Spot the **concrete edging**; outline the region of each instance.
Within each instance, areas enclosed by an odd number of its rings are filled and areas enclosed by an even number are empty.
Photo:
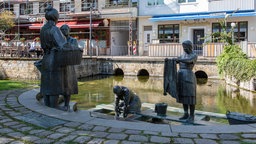
[[[90,116],[90,112],[85,110],[79,110],[76,112],[66,112],[59,110],[51,108],[45,106],[41,103],[36,100],[36,95],[39,91],[39,89],[34,89],[29,91],[28,91],[21,94],[18,98],[19,103],[23,105],[25,107],[33,111],[46,115],[60,119],[69,121],[85,123],[103,126],[113,127],[117,128],[121,128],[137,130],[151,131],[155,131],[167,134],[168,133],[224,133],[237,133],[252,132],[256,132],[256,124],[240,125],[221,125],[203,126],[181,125],[154,124],[150,123],[136,122],[130,122],[114,120],[110,120],[92,117]]]

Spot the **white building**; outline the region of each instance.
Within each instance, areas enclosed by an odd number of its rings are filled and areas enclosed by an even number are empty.
[[[227,31],[231,31],[231,22],[234,27],[234,41],[237,42],[245,41],[252,42],[256,42],[256,11],[255,13],[256,0],[139,0],[139,23],[138,27],[139,31],[139,47],[140,55],[148,55],[149,50],[148,45],[153,43],[170,44],[180,43],[185,40],[191,40],[198,51],[202,50],[202,44],[207,41],[214,42],[219,42],[209,35],[215,32],[221,32],[222,28],[220,22],[226,18]]]

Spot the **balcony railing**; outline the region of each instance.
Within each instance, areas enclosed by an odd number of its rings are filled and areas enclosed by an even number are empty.
[[[175,57],[179,56],[183,53],[183,49],[181,44],[179,43],[161,43],[159,44],[150,44],[148,47],[148,56],[153,57]],[[196,46],[195,45],[194,50],[198,55],[198,56],[209,57],[215,57],[219,56],[222,52],[224,47],[224,43],[206,43],[201,46]],[[247,42],[246,41],[238,43],[245,54],[250,58],[256,58],[256,42]]]

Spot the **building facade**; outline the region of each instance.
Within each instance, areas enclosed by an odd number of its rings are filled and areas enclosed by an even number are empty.
[[[255,0],[234,0],[139,0],[139,24],[138,28],[139,30],[139,43],[140,55],[149,55],[150,48],[149,45],[155,44],[157,45],[162,44],[165,46],[169,46],[176,43],[180,44],[183,40],[191,40],[195,46],[194,49],[197,50],[199,55],[202,54],[203,44],[207,42],[218,43],[219,42],[218,36],[214,37],[210,34],[223,31],[221,23],[223,20],[227,30],[229,33],[233,28],[234,32],[234,42],[239,42],[243,41],[256,42],[255,31],[256,14],[255,9]]]
[[[137,1],[122,0],[116,1],[118,0],[61,0],[57,1],[31,0],[24,1],[12,0],[14,1],[6,0],[0,0],[0,6],[1,10],[8,10],[13,11],[16,17],[16,26],[6,33],[4,37],[8,37],[12,40],[18,40],[21,38],[31,41],[37,37],[39,37],[40,29],[43,25],[45,21],[44,17],[45,9],[49,4],[59,11],[60,17],[57,26],[59,27],[64,24],[70,25],[71,31],[71,36],[78,38],[80,46],[85,49],[85,55],[128,55],[132,53],[128,48],[128,44],[137,39],[136,37],[137,9]]]
[[[110,55],[114,56],[123,55],[156,56],[174,56],[178,55],[182,52],[180,43],[185,40],[191,40],[195,46],[195,49],[199,55],[203,55],[204,44],[208,42],[216,44],[220,42],[218,35],[213,36],[210,34],[223,31],[221,23],[224,19],[227,32],[234,31],[234,42],[239,42],[243,41],[250,42],[256,42],[255,32],[256,14],[255,10],[256,4],[256,0],[226,0],[57,0],[59,1],[51,0],[47,1],[43,0],[0,0],[0,9],[13,11],[16,17],[16,26],[1,38],[9,37],[13,40],[18,40],[24,37],[28,42],[39,36],[40,29],[45,22],[44,15],[44,10],[49,3],[60,12],[60,18],[57,24],[59,27],[64,24],[68,24],[71,28],[71,35],[79,39],[79,43],[80,47],[84,48],[84,55]],[[176,49],[174,54],[168,50]]]

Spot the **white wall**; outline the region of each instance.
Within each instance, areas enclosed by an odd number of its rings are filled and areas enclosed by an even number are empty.
[[[127,48],[127,42],[129,39],[129,35],[128,31],[114,31],[116,32],[111,32],[111,55],[125,55],[129,54],[126,52],[128,51]]]
[[[190,2],[192,3],[188,3],[180,4],[180,13],[186,13],[193,12],[191,13],[198,12],[208,12],[208,0],[196,0],[198,1],[194,3]]]

